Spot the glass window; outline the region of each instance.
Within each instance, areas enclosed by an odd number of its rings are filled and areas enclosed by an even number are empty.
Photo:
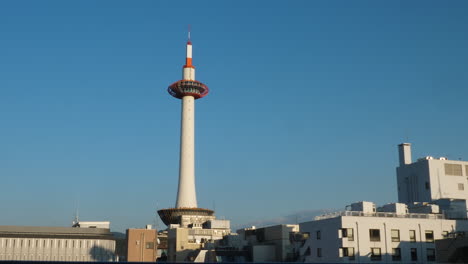
[[[425,233],[425,238],[426,242],[433,243],[434,241],[434,236],[433,231],[429,230],[426,230]]]
[[[320,240],[321,238],[321,231],[316,231],[316,236],[317,240]]]
[[[409,230],[410,243],[411,242],[416,242],[416,234],[415,230]]]
[[[400,235],[399,230],[395,229],[392,229],[391,232],[391,236],[392,242],[399,242],[400,240]]]
[[[146,249],[154,249],[154,242],[146,242]]]
[[[379,248],[371,248],[371,260],[374,261],[380,261],[382,259],[381,256],[381,249]]]
[[[342,238],[348,238],[348,241],[354,241],[354,235],[353,228],[344,228],[342,229],[341,230],[342,234]]]
[[[435,249],[433,248],[427,248],[427,261],[435,261]]]
[[[417,261],[417,250],[416,248],[412,248],[410,249],[411,261]]]
[[[462,183],[458,183],[458,190],[463,191],[464,189],[464,184]]]
[[[322,248],[317,248],[317,257],[322,257]]]
[[[446,175],[457,176],[463,176],[462,169],[462,165],[458,164],[446,164],[448,163],[444,164],[445,168],[445,173]]]
[[[372,229],[368,230],[370,231],[370,241],[380,241],[380,230],[378,229]]]
[[[346,248],[341,248],[343,257],[347,257],[351,260],[354,260],[355,255],[354,252],[354,248],[352,247],[344,247]]]
[[[401,249],[399,248],[393,248],[392,251],[392,260],[395,261],[401,261]]]

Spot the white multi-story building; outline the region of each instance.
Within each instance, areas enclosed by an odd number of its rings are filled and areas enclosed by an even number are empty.
[[[438,204],[444,212],[452,218],[466,218],[466,212],[468,196],[468,161],[449,160],[444,157],[436,158],[429,156],[419,159],[415,162],[412,162],[411,151],[411,144],[407,143],[403,143],[399,145],[399,167],[397,167],[398,200],[400,203],[411,204],[417,202],[432,202]]]
[[[300,224],[301,233],[308,233],[309,237],[300,250],[300,260],[305,262],[328,263],[348,262],[353,263],[393,263],[429,263],[434,262],[436,253],[434,241],[442,238],[453,231],[468,230],[468,220],[454,220],[446,219],[443,214],[425,213],[409,213],[405,204],[390,204],[377,209],[372,202],[360,202],[351,205],[346,211],[316,217],[315,221],[306,222]]]
[[[33,261],[111,261],[115,260],[115,240],[112,234],[108,228],[98,228],[104,226],[109,226],[109,222],[82,222],[82,227],[45,227],[23,226],[0,226],[0,261],[10,260]]]

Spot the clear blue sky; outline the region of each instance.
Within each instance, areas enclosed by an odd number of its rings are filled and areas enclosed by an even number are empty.
[[[468,160],[468,30],[468,1],[171,1],[0,1],[0,12],[0,225],[69,225],[78,205],[82,220],[110,220],[115,231],[154,223],[157,208],[174,207],[177,187],[180,111],[180,102],[167,94],[166,87],[180,78],[184,58],[187,24],[191,24],[197,78],[209,86],[212,93],[197,102],[196,153],[197,193],[200,207],[216,208],[217,216],[231,219],[234,226],[309,210],[343,207],[351,202],[368,199],[380,204],[397,201],[395,168],[397,164],[397,144],[406,141],[413,143],[414,158],[429,155]]]

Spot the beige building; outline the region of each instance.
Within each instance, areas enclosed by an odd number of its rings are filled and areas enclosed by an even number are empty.
[[[217,220],[212,217],[205,219],[195,216],[181,216],[181,225],[174,224],[169,227],[168,232],[168,261],[172,262],[187,261],[205,261],[205,254],[207,249],[216,241],[220,240],[226,235],[230,234],[230,220]]]
[[[106,228],[88,227],[42,227],[20,226],[0,226],[0,261],[5,260],[40,261],[115,261],[115,240],[109,228],[109,222],[107,222]]]
[[[148,226],[144,229],[127,229],[127,262],[155,262],[157,257],[157,230],[151,228],[151,226]]]

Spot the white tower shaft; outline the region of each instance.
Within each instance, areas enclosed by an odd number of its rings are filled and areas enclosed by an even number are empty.
[[[195,184],[195,143],[194,139],[195,135],[195,100],[193,96],[186,95],[182,98],[181,121],[180,155],[179,172],[179,179],[178,192],[176,204],[176,208],[186,207],[187,208],[197,208],[197,204]],[[182,74],[183,80],[195,80],[195,70],[191,63],[192,63],[192,46],[190,42],[188,42],[186,52],[186,65],[184,66]]]
[[[196,208],[197,206],[195,183],[195,145],[194,141],[195,129],[195,101],[193,96],[184,96],[182,99],[181,131],[180,146],[179,180],[176,208],[186,207],[191,208]]]

